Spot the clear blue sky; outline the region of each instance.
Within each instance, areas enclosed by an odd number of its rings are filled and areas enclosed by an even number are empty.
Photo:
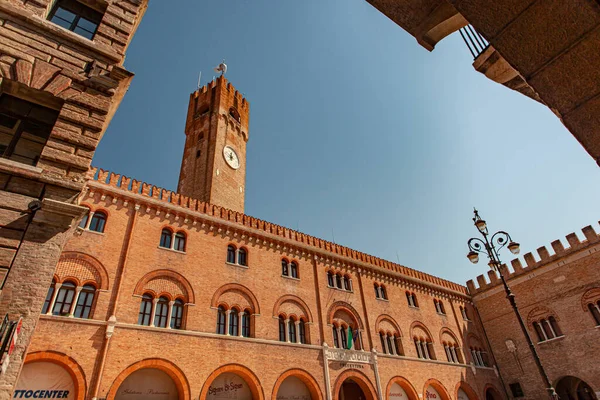
[[[410,36],[363,0],[310,0],[300,1],[246,0],[153,0],[130,48],[125,65],[136,74],[131,87],[99,147],[92,164],[170,189],[176,188],[184,140],[183,131],[189,93],[195,90],[199,70],[203,72],[203,84],[213,78],[212,68],[224,58],[229,66],[227,77],[252,104],[247,153],[246,214],[331,240],[333,231],[336,242],[395,262],[398,258],[402,264],[461,283],[487,271],[485,262],[473,267],[466,258],[468,238],[477,234],[471,222],[473,205],[478,207],[492,229],[507,229],[527,252],[599,220],[600,169],[548,108],[487,79],[472,68],[472,58],[458,33],[442,41],[431,54]]]

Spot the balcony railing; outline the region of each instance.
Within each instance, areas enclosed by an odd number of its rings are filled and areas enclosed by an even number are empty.
[[[490,43],[470,25],[467,25],[459,30],[462,37],[469,50],[475,59],[482,53],[486,50]]]

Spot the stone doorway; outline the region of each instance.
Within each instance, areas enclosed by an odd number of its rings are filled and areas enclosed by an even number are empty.
[[[367,400],[367,397],[360,387],[356,382],[351,379],[346,379],[343,383],[340,389],[338,398],[341,400]]]
[[[572,376],[567,376],[560,379],[556,385],[556,391],[560,399],[561,400],[598,400],[593,390],[587,383],[576,377]]]

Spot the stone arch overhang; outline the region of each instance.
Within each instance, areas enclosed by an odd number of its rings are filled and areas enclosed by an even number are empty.
[[[442,343],[444,342],[443,335],[446,334],[450,336],[456,343],[456,344],[460,345],[461,344],[457,337],[452,330],[446,327],[442,327],[439,333],[439,342]]]
[[[137,371],[143,369],[157,369],[166,373],[174,382],[178,391],[178,400],[187,400],[191,398],[189,384],[183,372],[176,365],[169,361],[163,359],[153,358],[136,362],[128,367],[119,374],[112,384],[106,398],[108,400],[113,400],[115,397],[119,388],[128,376]]]
[[[378,399],[376,390],[373,385],[365,374],[357,370],[351,369],[345,371],[338,377],[334,386],[333,400],[340,400],[339,393],[343,383],[346,379],[350,379],[359,385],[359,386],[365,395],[367,400],[374,400]]]
[[[172,279],[176,281],[182,285],[186,292],[185,294],[187,303],[195,304],[195,296],[191,285],[187,279],[182,275],[175,271],[166,269],[159,269],[151,272],[145,275],[137,284],[134,290],[134,294],[139,295],[143,295],[145,287],[149,282],[157,278],[164,277]]]
[[[211,307],[217,308],[219,304],[219,299],[224,293],[232,291],[236,291],[241,293],[249,299],[252,306],[254,314],[260,314],[260,310],[258,301],[252,291],[245,286],[239,284],[231,283],[229,284],[225,284],[215,291],[211,300]]]
[[[600,300],[600,286],[595,288],[588,289],[586,292],[585,291],[581,298],[581,305],[584,312],[589,312],[588,305],[590,303],[596,302],[596,301]]]
[[[426,326],[426,325],[419,321],[415,321],[411,324],[410,329],[410,334],[411,338],[414,337],[414,332],[415,328],[417,328],[421,329],[427,334],[429,339],[433,342],[434,342],[434,338],[430,331]]]
[[[437,379],[431,378],[432,379],[427,379],[427,380],[423,386],[423,398],[426,399],[427,397],[427,389],[429,386],[433,386],[434,390],[435,388],[442,398],[441,400],[451,400],[448,391],[444,385],[439,381]]]
[[[307,322],[313,322],[312,314],[309,307],[300,297],[293,295],[284,295],[279,298],[276,302],[273,308],[273,317],[278,317],[280,308],[283,303],[288,301],[296,303],[304,312],[308,320]]]
[[[385,397],[386,400],[392,400],[387,398],[392,386],[395,382],[402,387],[410,399],[407,400],[420,400],[417,392],[413,385],[405,378],[400,376],[396,376],[391,378],[386,388]]]
[[[468,347],[472,347],[476,345],[480,346],[478,347],[483,347],[482,341],[480,339],[477,335],[471,332],[467,334],[467,345]]]
[[[376,323],[375,325],[377,333],[379,330],[379,326],[381,322],[386,321],[390,323],[397,331],[401,338],[402,337],[404,336],[401,330],[399,325],[392,316],[391,316],[387,314],[382,314],[376,319]]]
[[[109,284],[109,279],[107,271],[101,262],[94,257],[84,253],[72,251],[62,253],[58,262],[54,277],[59,283],[68,279],[74,279],[78,285],[82,285],[86,283],[81,281],[81,277],[73,276],[73,274],[69,274],[61,275],[59,270],[64,263],[73,262],[83,263],[87,267],[92,269],[91,273],[94,277],[99,289],[108,290]]]
[[[335,313],[340,310],[346,311],[353,319],[357,325],[359,329],[364,329],[361,318],[355,308],[348,303],[343,301],[337,301],[331,305],[328,311],[327,316],[327,323],[332,324]]]
[[[78,363],[72,358],[62,353],[51,351],[41,351],[27,354],[23,365],[36,362],[49,362],[60,366],[66,370],[73,380],[76,392],[76,400],[85,400],[87,391],[85,373]]]
[[[211,373],[205,381],[200,394],[199,399],[206,399],[209,388],[214,380],[220,375],[228,372],[233,373],[243,378],[248,385],[252,394],[252,400],[265,400],[264,393],[262,386],[256,375],[248,368],[239,364],[227,364],[217,369]]]
[[[293,376],[301,380],[307,387],[311,395],[311,400],[323,400],[322,394],[318,384],[315,378],[311,374],[306,371],[299,369],[294,368],[286,371],[278,378],[273,388],[271,400],[277,400],[277,395],[279,388],[285,379],[291,376]]]
[[[460,381],[455,385],[455,389],[454,392],[455,398],[458,398],[458,393],[459,389],[461,389],[466,393],[469,398],[469,400],[479,400],[480,398],[469,384],[464,381]]]

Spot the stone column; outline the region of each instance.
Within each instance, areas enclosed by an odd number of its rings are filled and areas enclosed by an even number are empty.
[[[326,400],[331,400],[332,398],[329,369],[328,351],[328,347],[327,343],[323,343],[323,362],[324,374],[326,390]]]
[[[230,320],[231,309],[227,309],[225,313],[226,314],[225,329],[225,335],[230,336],[229,330]]]
[[[393,335],[390,340],[392,344],[391,354],[393,355],[397,355],[398,353],[396,347],[396,339]]]
[[[171,329],[172,310],[173,310],[174,301],[170,301],[168,304],[169,309],[168,307],[167,324],[167,329]]]
[[[156,309],[157,304],[159,300],[158,298],[154,298],[152,302],[153,304],[151,312],[151,316],[150,325],[151,327],[155,327],[155,323]]]
[[[358,332],[358,338],[360,345],[361,351],[365,351],[362,338],[362,330],[359,329]]]
[[[89,230],[89,227],[91,223],[91,221],[94,215],[94,212],[90,210],[87,221],[86,222],[84,230]]]
[[[420,342],[423,349],[424,355],[426,359],[431,359],[431,356],[430,356],[428,347],[427,342]]]
[[[300,320],[296,320],[298,321],[294,321],[296,333],[296,343],[301,343],[300,338],[300,329],[299,331]]]
[[[62,285],[62,283],[57,282],[55,285],[54,289],[53,296],[48,309],[46,313],[46,315],[52,315],[52,310],[54,307],[56,300],[58,292],[60,289]]]
[[[238,315],[238,337],[242,337],[243,335],[243,317],[244,313],[242,312],[241,311]]]
[[[87,208],[51,199],[40,201],[24,195],[0,191],[0,204],[5,204],[10,201],[12,210],[22,206],[23,212],[5,211],[3,225],[11,225],[22,229],[23,235],[18,248],[10,251],[3,248],[2,252],[8,271],[0,297],[0,315],[8,314],[11,321],[22,317],[22,328],[5,373],[0,376],[0,400],[10,399],[22,367],[26,352],[41,312],[57,264],[66,240],[71,237],[75,227],[75,223]],[[60,289],[59,285],[51,305],[50,312],[54,306],[56,297]]]
[[[290,343],[289,326],[290,319],[285,319],[285,338],[287,343]]]
[[[72,318],[74,315],[79,298],[81,292],[83,288],[82,286],[77,286],[75,290],[75,294],[69,312],[68,317]]]
[[[383,395],[381,386],[381,382],[378,370],[378,356],[377,351],[374,349],[372,350],[373,366],[375,376],[376,388],[377,390],[378,400],[383,400]]]

